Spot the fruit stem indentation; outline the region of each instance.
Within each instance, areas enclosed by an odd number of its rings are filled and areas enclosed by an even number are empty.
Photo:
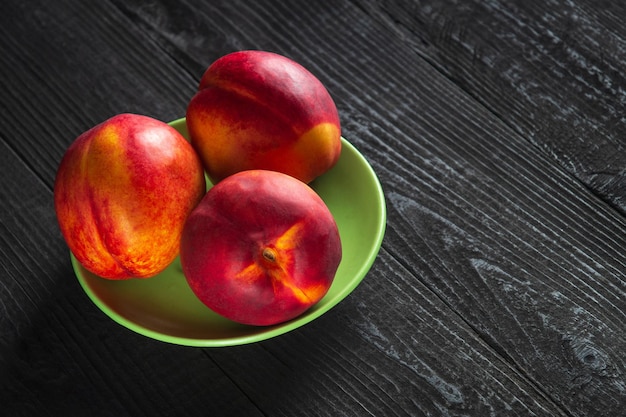
[[[268,247],[264,248],[262,252],[262,256],[268,261],[274,263],[276,262],[277,255],[275,251],[271,248]]]

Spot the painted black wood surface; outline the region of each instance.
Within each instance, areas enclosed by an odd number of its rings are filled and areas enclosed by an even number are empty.
[[[0,335],[0,411],[6,416],[165,416],[188,415],[233,416],[626,416],[626,143],[625,92],[626,8],[615,2],[396,1],[280,2],[132,0],[82,1],[4,0],[0,6]],[[387,231],[380,254],[363,283],[349,297],[323,317],[298,330],[265,342],[231,348],[203,349],[168,345],[136,334],[109,320],[86,296],[75,279],[52,207],[52,184],[61,155],[79,133],[117,113],[133,111],[167,121],[181,117],[204,69],[220,55],[239,49],[262,49],[281,53],[303,64],[323,81],[338,105],[344,136],[362,152],[378,174],[387,198]]]

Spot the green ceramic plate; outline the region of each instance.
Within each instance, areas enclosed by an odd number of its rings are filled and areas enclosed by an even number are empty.
[[[101,310],[118,323],[140,334],[162,341],[182,345],[204,347],[230,346],[256,342],[280,335],[304,325],[325,313],[352,292],[368,272],[380,248],[385,230],[386,214],[384,195],[376,175],[364,157],[346,140],[342,139],[343,148],[339,161],[331,170],[310,184],[325,201],[337,222],[342,242],[343,257],[330,290],[321,301],[296,319],[277,325],[266,327],[247,326],[232,322],[214,313],[198,300],[187,285],[178,259],[158,276],[148,279],[135,279],[120,281],[103,279],[87,271],[71,256],[73,266],[79,281],[86,293]],[[187,137],[186,123],[184,118],[169,123]]]

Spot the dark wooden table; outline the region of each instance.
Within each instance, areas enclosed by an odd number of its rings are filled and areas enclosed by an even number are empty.
[[[626,416],[626,6],[621,2],[583,0],[561,1],[315,1],[3,0],[0,7],[0,415],[18,416]],[[278,52],[303,64],[323,81],[338,105],[344,135],[368,159],[381,181],[387,200],[387,230],[380,254],[359,288],[327,314],[300,329],[263,342],[227,348],[193,348],[164,343],[139,335],[112,321],[95,306],[78,284],[52,208],[52,188],[57,166],[67,146],[82,132],[117,113],[134,112],[166,121],[181,118],[205,68],[221,55],[245,48]]]

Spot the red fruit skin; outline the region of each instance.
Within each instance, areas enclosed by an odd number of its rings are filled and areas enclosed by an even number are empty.
[[[189,142],[169,125],[149,117],[132,114],[122,114],[113,117],[81,134],[67,150],[60,163],[54,183],[54,205],[61,232],[72,253],[85,268],[99,276],[110,279],[146,278],[156,275],[168,266],[179,253],[180,238],[186,218],[205,193],[206,186],[201,162]]]
[[[224,56],[217,60],[207,69],[200,82],[199,90],[189,102],[186,115],[191,142],[198,152],[209,177],[215,183],[236,172],[253,169],[273,170],[288,174],[308,183],[331,168],[338,160],[341,150],[341,137],[339,116],[334,102],[323,84],[311,73],[299,64],[284,56],[262,51],[239,51]]]
[[[239,323],[263,326],[276,324],[295,318],[321,300],[331,286],[342,256],[340,237],[334,218],[321,198],[306,184],[288,175],[272,171],[252,170],[234,174],[214,186],[190,215],[183,231],[180,254],[183,271],[192,290],[200,300],[217,313]]]

